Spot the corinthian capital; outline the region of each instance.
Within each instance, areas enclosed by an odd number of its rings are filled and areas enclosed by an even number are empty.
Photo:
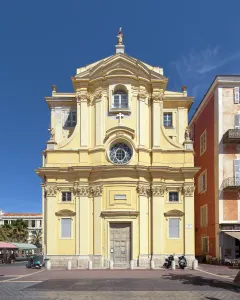
[[[57,192],[58,189],[56,184],[47,184],[45,187],[45,191],[47,196],[56,196]]]
[[[97,197],[102,195],[102,185],[96,185],[98,186],[94,186],[90,188],[91,194],[94,196],[92,197]]]
[[[77,100],[80,102],[84,101],[88,101],[89,97],[87,90],[85,90],[77,92]]]
[[[97,89],[97,91],[96,89],[92,95],[92,100],[95,101],[101,99],[102,95],[102,90],[101,89]]]
[[[152,100],[155,101],[161,101],[163,98],[164,94],[162,89],[155,91],[153,91],[152,96]]]
[[[166,188],[165,184],[160,184],[158,185],[153,185],[152,188],[152,194],[155,196],[164,196],[166,189]]]
[[[149,196],[150,194],[150,187],[146,185],[140,185],[137,187],[137,191],[139,195],[144,196]]]
[[[146,99],[148,95],[147,91],[146,91],[145,87],[141,87],[139,90],[139,95],[138,93],[139,99]]]
[[[193,196],[195,190],[195,186],[193,185],[185,185],[183,188],[184,195],[187,196]]]
[[[87,196],[88,198],[89,194],[89,190],[90,192],[89,186],[77,185],[79,186],[74,186],[73,191],[74,189],[75,194],[78,196]]]

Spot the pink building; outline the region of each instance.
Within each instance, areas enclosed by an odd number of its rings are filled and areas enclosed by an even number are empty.
[[[195,156],[195,166],[201,166],[200,171],[196,174],[195,179],[196,186],[195,193],[195,221],[196,243],[196,256],[203,255],[209,255],[223,259],[228,258],[232,259],[236,258],[240,258],[240,103],[239,97],[240,81],[240,76],[231,75],[233,76],[217,76],[211,85],[200,104],[190,122],[191,137],[194,142]]]

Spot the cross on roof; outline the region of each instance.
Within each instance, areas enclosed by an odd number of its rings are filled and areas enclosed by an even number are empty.
[[[122,125],[121,120],[122,119],[124,118],[124,114],[120,113],[119,112],[116,116],[116,117],[118,120],[118,125],[121,126]]]

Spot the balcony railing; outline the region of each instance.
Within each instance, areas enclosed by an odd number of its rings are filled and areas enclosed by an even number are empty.
[[[240,142],[240,129],[229,129],[223,136],[223,143],[236,143]]]
[[[222,189],[227,190],[236,190],[240,189],[240,176],[239,178],[237,177],[230,177],[226,179],[225,179],[222,184]]]

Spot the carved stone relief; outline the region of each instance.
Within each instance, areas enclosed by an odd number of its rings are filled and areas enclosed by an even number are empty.
[[[90,190],[89,186],[84,186],[80,185],[76,187],[73,188],[75,189],[73,189],[76,195],[79,196],[87,196],[88,198]]]
[[[50,197],[52,196],[56,196],[58,189],[56,184],[49,184],[45,186],[45,190],[46,194],[49,198],[50,195]]]
[[[193,196],[195,190],[195,186],[193,185],[185,185],[183,188],[184,195],[187,196]]]
[[[97,197],[102,195],[102,189],[103,191],[102,185],[96,185],[98,186],[92,186],[90,189],[90,193],[94,196],[92,197]]]
[[[155,101],[161,101],[163,98],[164,94],[162,89],[161,89],[157,91],[153,91],[152,96],[152,100]]]
[[[144,196],[150,196],[150,186],[144,185],[140,185],[137,187],[137,191],[139,195]]]

